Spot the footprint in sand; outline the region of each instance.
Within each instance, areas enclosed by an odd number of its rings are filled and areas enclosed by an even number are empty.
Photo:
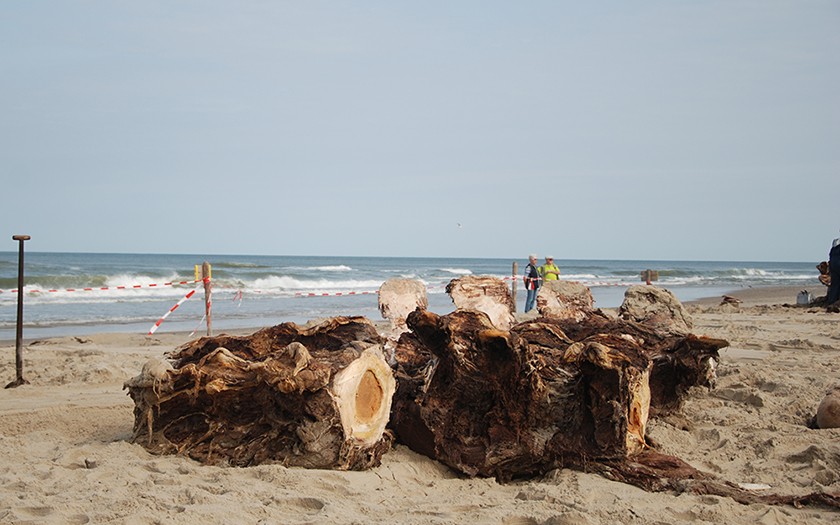
[[[41,518],[49,516],[53,513],[53,508],[49,507],[40,506],[36,507],[23,507],[18,509],[14,509],[13,512],[18,515],[19,518]]]
[[[713,395],[718,398],[741,403],[756,407],[762,407],[766,405],[763,398],[760,394],[752,392],[748,389],[743,387],[735,387],[733,388],[724,388],[716,390]]]
[[[500,522],[504,525],[541,525],[540,521],[533,517],[516,516],[512,516],[504,519]]]
[[[317,498],[307,497],[293,497],[291,498],[274,498],[274,501],[280,509],[286,509],[291,515],[300,514],[314,515],[320,513],[327,506],[326,502]]]
[[[161,467],[156,461],[151,461],[153,462],[148,462],[142,467],[149,472],[157,474],[165,474],[166,470]]]
[[[793,463],[808,464],[812,466],[817,466],[824,465],[835,470],[840,470],[840,454],[821,446],[811,445],[801,452],[787,456],[787,463]]]
[[[541,525],[590,525],[594,523],[594,521],[584,514],[577,512],[571,512],[560,515],[553,516],[544,521]]]

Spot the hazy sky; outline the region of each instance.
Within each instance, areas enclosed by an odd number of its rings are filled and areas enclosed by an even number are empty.
[[[12,234],[30,234],[27,250],[220,254],[521,257],[532,251],[561,258],[818,261],[825,259],[833,237],[840,235],[840,17],[839,1],[443,1],[62,1],[6,0],[0,2],[0,161],[4,199],[0,209],[4,252],[17,250]]]

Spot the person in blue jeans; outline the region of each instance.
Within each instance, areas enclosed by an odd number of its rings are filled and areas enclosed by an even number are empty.
[[[831,249],[829,253],[829,272],[831,280],[827,297],[827,305],[831,306],[836,302],[840,300],[840,238],[838,238],[833,241]]]
[[[527,294],[524,311],[527,313],[535,307],[536,297],[541,283],[540,278],[536,264],[537,262],[537,258],[536,254],[529,254],[529,263],[526,267],[524,273],[523,278]]]

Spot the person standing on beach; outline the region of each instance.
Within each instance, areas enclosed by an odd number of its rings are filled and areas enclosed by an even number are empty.
[[[840,300],[840,238],[835,238],[829,253],[829,264],[830,284],[827,299],[827,305],[830,306]]]
[[[558,267],[554,264],[554,260],[553,256],[547,256],[545,259],[545,264],[539,267],[538,271],[543,280],[548,281],[558,280],[560,275],[560,271]]]
[[[540,276],[536,265],[537,261],[537,256],[534,254],[529,254],[529,262],[525,269],[523,277],[524,282],[527,293],[524,312],[528,312],[534,308],[537,294],[540,284]]]

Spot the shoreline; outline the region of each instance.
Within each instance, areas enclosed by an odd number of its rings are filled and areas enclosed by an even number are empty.
[[[797,294],[804,289],[812,293],[812,300],[827,294],[827,288],[819,283],[809,286],[797,285],[775,286],[763,286],[736,288],[714,295],[702,296],[696,299],[681,301],[684,306],[707,307],[720,305],[723,294],[742,300],[740,307],[780,305],[796,306]],[[146,334],[128,329],[122,330],[112,325],[106,330],[96,330],[97,325],[69,325],[66,333],[45,335],[27,336],[27,330],[49,330],[55,327],[27,327],[24,322],[23,339],[24,345],[39,341],[67,337],[89,337],[93,335],[117,335],[122,334],[134,336],[146,337]],[[271,325],[261,325],[255,324],[251,326],[242,326],[226,329],[215,329],[213,334],[247,335]],[[178,337],[187,342],[189,333],[193,330],[178,330],[168,331],[164,329],[155,333],[154,337],[169,335]],[[15,337],[2,337],[0,341],[0,345],[15,344]],[[375,325],[384,321],[379,318],[369,318]],[[197,330],[193,338],[204,336],[203,330]],[[618,306],[613,307],[599,307],[604,310],[616,311]],[[517,318],[527,318],[522,312],[517,312]]]
[[[741,306],[797,305],[797,294],[804,290],[810,292],[813,300],[827,294],[827,287],[819,283],[809,286],[797,285],[757,287],[752,287],[733,289],[723,294],[733,297],[742,301]],[[710,306],[720,304],[722,296],[710,296],[684,302],[683,305]]]

